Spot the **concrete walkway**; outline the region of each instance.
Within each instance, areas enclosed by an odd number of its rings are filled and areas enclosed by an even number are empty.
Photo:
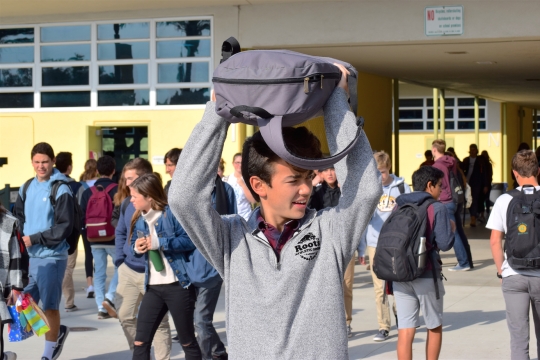
[[[448,280],[444,283],[446,290],[444,301],[444,329],[441,359],[502,359],[510,359],[509,335],[505,319],[504,302],[500,288],[500,281],[495,277],[496,270],[492,260],[489,245],[489,231],[480,226],[475,229],[466,229],[469,235],[475,264],[475,270],[460,273],[444,272]],[[83,327],[93,328],[96,330],[79,332],[71,331],[64,347],[61,359],[76,359],[109,360],[131,359],[131,353],[118,321],[114,319],[104,320],[97,320],[97,309],[94,299],[86,299],[84,289],[85,284],[83,263],[84,255],[81,251],[75,272],[76,290],[76,304],[80,310],[72,313],[62,312],[62,323],[72,328]],[[350,359],[396,359],[397,332],[393,328],[386,342],[378,343],[371,341],[378,329],[374,298],[370,274],[364,266],[356,265],[354,292],[354,316],[352,324],[354,335],[349,342]],[[7,335],[5,349],[17,352],[20,359],[40,359],[43,347],[44,338],[33,337],[20,343],[7,343]],[[225,327],[224,301],[223,292],[215,315],[215,326],[226,344]],[[423,326],[418,329],[414,344],[415,358],[425,358],[424,350],[426,330]],[[453,251],[442,253],[445,269],[454,266],[456,262]],[[178,343],[173,343],[171,359],[184,359],[182,349]],[[536,343],[531,341],[531,358],[537,358]],[[532,338],[534,339],[534,331],[531,327]]]

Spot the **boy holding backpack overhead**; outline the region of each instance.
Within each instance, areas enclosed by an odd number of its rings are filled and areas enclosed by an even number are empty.
[[[486,226],[491,230],[490,245],[497,271],[497,277],[501,278],[503,295],[506,306],[506,318],[510,335],[511,359],[529,359],[529,312],[532,307],[537,342],[540,341],[540,325],[537,320],[540,315],[540,270],[539,235],[535,230],[539,225],[540,203],[540,189],[536,177],[539,173],[538,162],[534,152],[530,150],[522,150],[515,154],[512,160],[512,171],[520,187],[500,196],[495,203]],[[506,233],[506,240],[503,252],[502,240]],[[510,219],[506,218],[509,212],[513,215]]]
[[[438,359],[442,342],[442,321],[444,288],[442,281],[439,250],[446,251],[451,250],[454,240],[455,224],[451,221],[445,206],[437,201],[441,193],[443,172],[433,167],[423,166],[412,174],[414,193],[400,195],[396,200],[398,207],[386,222],[381,231],[373,266],[378,276],[387,280],[393,280],[393,292],[397,308],[398,322],[398,335],[397,354],[399,360],[412,359],[412,346],[416,330],[419,325],[419,313],[422,312],[428,332],[426,343],[426,360]],[[390,229],[397,229],[402,233],[409,237],[412,253],[419,256],[398,259],[394,262],[403,266],[395,270],[390,264],[385,263],[386,271],[379,271],[378,267],[392,254],[392,264],[397,251],[386,251],[385,245],[390,241],[396,241],[397,235]],[[414,224],[406,215],[408,210],[408,215],[416,215],[420,221]],[[391,278],[393,274],[402,278],[406,281],[397,281]]]
[[[194,129],[179,159],[178,168],[191,170],[186,173],[175,173],[169,193],[169,200],[171,208],[193,242],[224,279],[225,285],[227,328],[230,357],[237,359],[348,359],[348,343],[346,325],[344,321],[343,276],[381,192],[376,168],[369,143],[363,132],[345,160],[335,164],[337,177],[342,180],[342,196],[338,206],[317,212],[306,207],[311,193],[313,172],[290,165],[271,151],[258,132],[246,141],[243,148],[243,176],[254,197],[261,202],[261,207],[253,211],[248,221],[237,215],[220,216],[213,208],[209,197],[215,181],[215,170],[219,162],[229,123],[215,113],[215,104],[212,100],[207,105],[203,119]],[[345,146],[357,129],[357,119],[349,109],[346,76],[343,77],[324,106],[325,124],[331,154]],[[319,140],[305,127],[297,128],[282,128],[286,147],[299,157],[313,158],[322,156]],[[346,68],[340,67],[343,74],[347,73]]]

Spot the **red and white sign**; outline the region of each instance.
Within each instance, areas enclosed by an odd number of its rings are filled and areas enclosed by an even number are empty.
[[[434,7],[425,7],[425,35],[428,36],[463,35],[463,6],[438,6]]]

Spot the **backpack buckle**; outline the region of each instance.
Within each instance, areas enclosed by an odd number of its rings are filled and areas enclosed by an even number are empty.
[[[524,214],[528,214],[532,213],[532,206],[530,205],[522,205],[522,213]]]

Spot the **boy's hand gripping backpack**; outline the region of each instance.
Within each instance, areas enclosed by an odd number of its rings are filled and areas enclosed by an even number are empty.
[[[343,64],[352,74],[347,77],[352,111],[357,114],[357,70],[349,64],[335,59],[312,56],[286,50],[255,50],[240,52],[240,46],[237,40],[231,37],[224,42],[222,48],[223,59],[214,72],[212,80],[216,97],[216,113],[231,123],[239,122],[258,126],[267,145],[280,157],[292,165],[305,169],[318,169],[330,167],[344,157],[357,142],[363,125],[363,118],[358,118],[358,129],[354,140],[339,153],[327,158],[319,159],[300,158],[290,153],[283,141],[282,126],[294,126],[322,114],[322,108],[341,79],[341,71],[333,63]]]
[[[536,228],[540,226],[540,192],[533,187],[525,185],[521,191],[516,189],[507,193],[513,197],[508,206],[507,213],[507,229],[505,245],[504,245],[508,263],[513,270],[534,269],[540,269],[540,232],[536,232]]]
[[[115,229],[112,223],[113,204],[111,198],[108,193],[118,185],[115,184],[111,184],[105,188],[100,185],[90,187],[92,194],[88,201],[86,212],[86,221],[87,237],[89,242],[103,242],[113,240],[115,237]]]

